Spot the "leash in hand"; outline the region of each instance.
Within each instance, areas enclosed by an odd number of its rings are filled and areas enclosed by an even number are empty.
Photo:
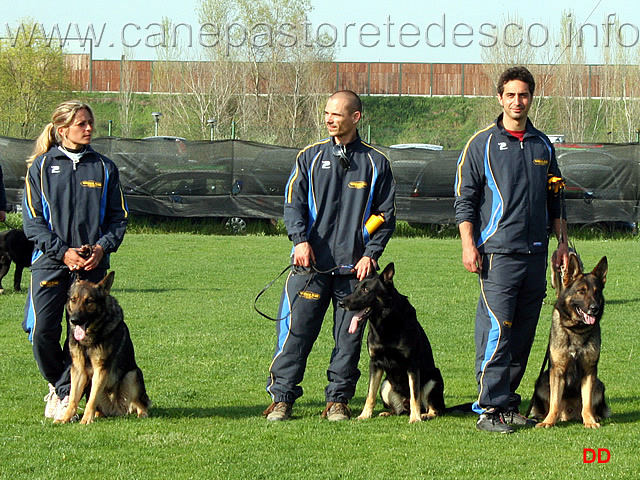
[[[353,268],[353,265],[343,265],[337,266],[325,271],[318,270],[313,264],[309,269],[291,264],[284,269],[258,293],[254,300],[254,310],[266,319],[277,322],[285,319],[290,315],[288,314],[280,318],[274,318],[263,312],[256,306],[259,299],[273,284],[277,282],[279,278],[290,270],[291,270],[296,274],[307,274],[309,277],[305,285],[301,291],[305,291],[312,279],[314,274],[318,273],[321,274],[329,274],[341,268]],[[294,298],[291,303],[291,311],[292,309],[296,298]]]

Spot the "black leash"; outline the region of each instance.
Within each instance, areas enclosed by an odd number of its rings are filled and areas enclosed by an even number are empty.
[[[549,175],[548,184],[548,189],[556,196],[560,197],[560,220],[562,221],[564,214],[564,193],[565,183],[562,178]],[[544,372],[550,359],[550,336],[549,338],[545,355],[538,377],[539,378]],[[533,405],[533,401],[535,394],[535,385],[534,388],[534,392],[525,415],[528,418],[531,412]],[[559,285],[556,280],[556,298],[558,298],[560,294],[562,286],[562,281]],[[561,226],[559,242],[562,243],[564,239],[564,233]]]
[[[544,359],[539,373],[538,378],[543,374],[546,368],[550,355],[550,344],[548,341],[548,343]],[[532,397],[526,412],[524,416],[528,418],[531,412],[533,406],[533,402],[535,395],[535,384],[534,387],[534,393]]]
[[[296,274],[307,274],[309,277],[305,285],[301,291],[305,291],[312,279],[314,274],[327,274],[347,266],[342,265],[334,267],[328,270],[324,271],[319,270],[313,265],[308,269],[304,267],[297,266],[290,264],[282,271],[258,293],[254,300],[254,310],[259,314],[265,318],[272,321],[281,321],[287,318],[288,314],[281,318],[275,318],[268,315],[263,312],[257,307],[257,303],[260,297],[283,275],[288,271],[291,270]],[[291,303],[291,311],[296,298],[294,298]]]
[[[294,265],[289,265],[283,270],[270,282],[258,293],[254,300],[254,310],[259,314],[265,318],[272,321],[279,321],[284,320],[285,317],[277,319],[270,316],[264,313],[258,309],[257,304],[259,298],[285,273],[290,270],[293,269]]]

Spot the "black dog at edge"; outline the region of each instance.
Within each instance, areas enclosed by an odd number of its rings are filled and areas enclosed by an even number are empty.
[[[15,262],[14,283],[14,291],[21,291],[21,282],[23,270],[31,266],[31,259],[34,246],[33,242],[29,241],[21,229],[12,229],[0,232],[0,293],[3,291],[2,280],[9,271],[11,262]]]
[[[444,393],[444,382],[441,374],[434,361],[431,346],[426,334],[417,319],[415,310],[406,297],[398,292],[393,284],[394,264],[390,262],[380,275],[373,273],[359,283],[352,294],[344,298],[339,305],[347,310],[358,311],[354,316],[349,330],[352,334],[357,327],[357,323],[364,320],[369,320],[369,330],[367,340],[370,362],[369,382],[366,402],[359,419],[371,418],[376,401],[377,391],[381,388],[381,397],[385,406],[391,410],[380,415],[397,415],[409,412],[411,423],[433,418],[445,413]],[[382,382],[383,373],[386,373],[386,380]]]

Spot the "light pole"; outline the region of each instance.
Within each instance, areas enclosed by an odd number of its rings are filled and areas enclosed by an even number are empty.
[[[216,119],[208,119],[207,122],[208,126],[209,124],[210,132],[210,140],[213,141],[214,139],[214,130],[217,122]]]
[[[153,112],[150,114],[154,117],[155,125],[155,136],[158,136],[158,129],[159,119],[162,115],[162,113],[160,112]]]

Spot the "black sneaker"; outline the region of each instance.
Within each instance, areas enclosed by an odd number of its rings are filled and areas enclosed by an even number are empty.
[[[537,422],[522,415],[516,410],[512,410],[504,413],[503,418],[506,424],[510,425],[519,426],[535,426]]]
[[[476,425],[478,430],[499,433],[513,433],[514,429],[509,425],[505,421],[503,414],[495,411],[491,412],[486,412],[480,415]]]

